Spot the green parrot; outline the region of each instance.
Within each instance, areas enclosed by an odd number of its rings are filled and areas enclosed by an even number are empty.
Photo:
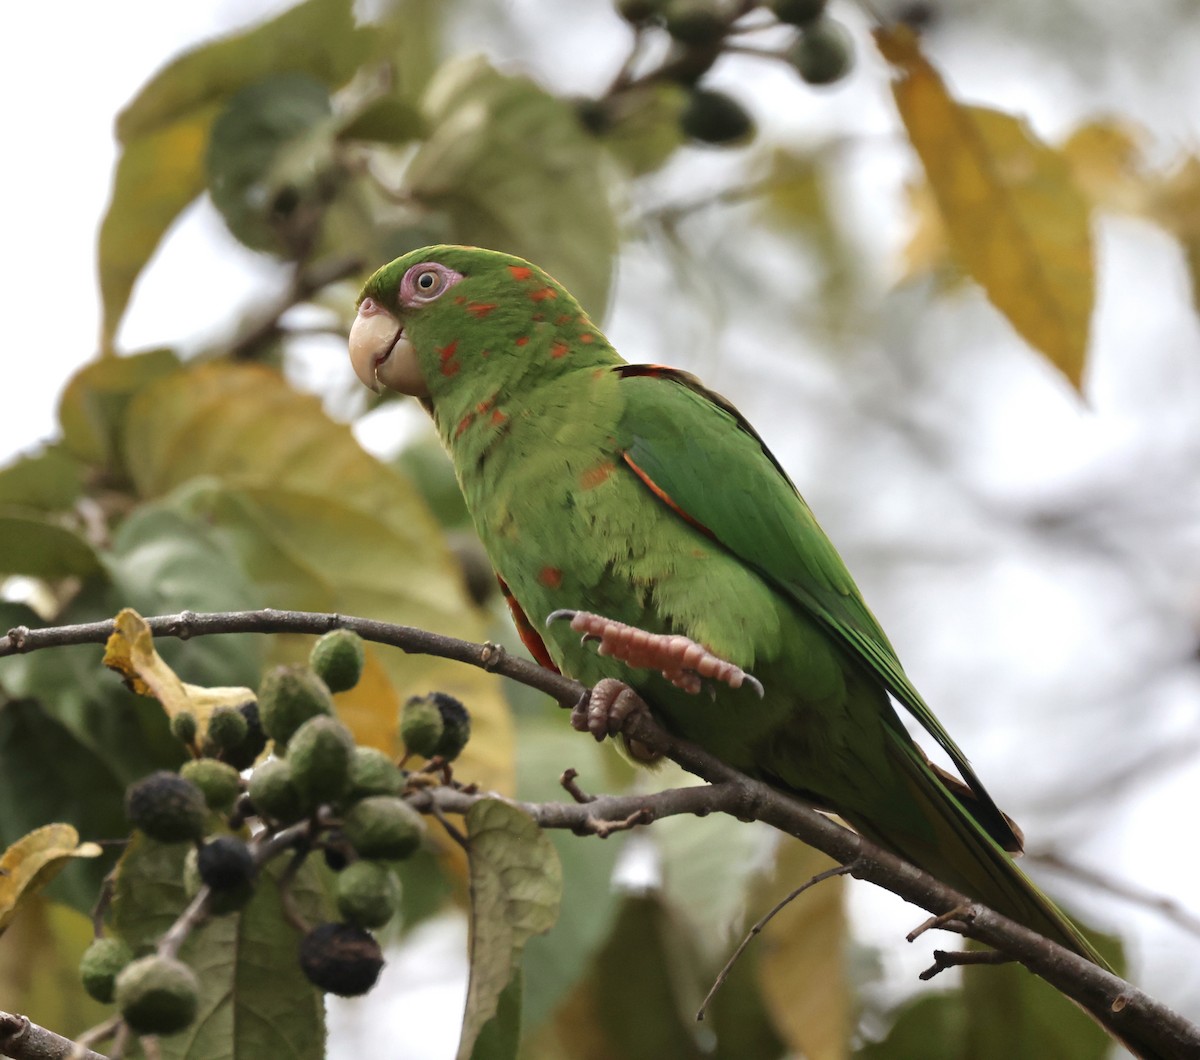
[[[350,339],[352,365],[363,383],[417,396],[429,411],[454,464],[460,487],[525,642],[537,660],[598,690],[572,720],[600,737],[618,728],[631,703],[644,703],[663,725],[744,773],[836,813],[868,838],[973,898],[1099,964],[1105,962],[1078,930],[1018,869],[1008,854],[1021,851],[1021,834],[988,795],[963,754],[915,689],[836,551],[778,462],[739,411],[687,373],[666,366],[627,364],[567,291],[539,268],[516,257],[476,248],[436,245],[411,252],[375,272],[363,289]],[[906,708],[952,759],[962,779],[933,766],[900,721],[892,700]]]

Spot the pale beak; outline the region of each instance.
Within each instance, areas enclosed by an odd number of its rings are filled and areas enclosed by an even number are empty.
[[[384,386],[399,392],[417,396],[427,396],[428,391],[423,378],[414,346],[406,337],[402,325],[393,315],[372,299],[368,298],[361,303],[349,337],[350,358],[357,377],[368,387],[380,394]]]

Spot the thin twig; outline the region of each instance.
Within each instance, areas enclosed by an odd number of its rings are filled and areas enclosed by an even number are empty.
[[[906,935],[907,942],[913,942],[927,931],[933,929],[948,929],[962,932],[958,925],[966,926],[970,924],[974,917],[974,909],[972,903],[965,903],[929,918]]]
[[[77,1036],[75,1040],[78,1045],[87,1048],[114,1037],[123,1023],[121,1015],[115,1015]]]
[[[922,981],[929,981],[941,972],[955,967],[971,965],[1000,965],[1014,962],[1012,957],[997,950],[975,951],[948,951],[937,949],[933,951],[934,963],[918,975]]]
[[[573,768],[568,768],[560,776],[559,783],[577,803],[584,804],[594,801],[596,797],[583,791],[577,783],[578,771]]]
[[[470,852],[470,843],[466,836],[450,822],[438,806],[434,802],[430,807],[429,812],[439,823],[450,837],[465,851]]]
[[[703,1021],[708,1007],[718,991],[730,975],[735,964],[754,937],[763,931],[768,922],[801,894],[817,884],[827,879],[852,873],[853,865],[837,865],[814,876],[793,890],[776,904],[752,926],[722,968],[700,1006],[694,1018],[698,1021]]]

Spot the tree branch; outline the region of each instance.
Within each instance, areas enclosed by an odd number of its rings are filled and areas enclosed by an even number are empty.
[[[546,828],[566,828],[581,834],[596,834],[616,823],[646,823],[671,814],[723,812],[744,821],[761,820],[809,844],[849,868],[853,876],[878,885],[937,916],[955,914],[940,926],[984,943],[1012,957],[1082,1006],[1115,1035],[1133,1038],[1162,1057],[1200,1056],[1200,1028],[1108,971],[960,893],[789,795],[742,775],[699,748],[668,733],[648,715],[631,716],[623,734],[670,758],[711,786],[676,789],[649,795],[600,796],[583,803],[514,803]],[[476,644],[410,627],[333,614],[267,610],[209,614],[184,613],[146,619],[155,635],[181,637],[237,632],[321,634],[339,626],[352,629],[368,640],[398,647],[407,652],[453,659],[500,674],[549,694],[563,707],[572,708],[588,690],[581,684],[508,654],[495,644]],[[52,646],[104,642],[114,629],[113,621],[34,630],[19,626],[0,641],[0,657]],[[412,795],[415,807],[460,814],[486,795],[433,786]]]
[[[13,1060],[105,1060],[104,1056],[90,1049],[80,1046],[68,1039],[29,1021],[26,1016],[0,1011],[0,1054]]]

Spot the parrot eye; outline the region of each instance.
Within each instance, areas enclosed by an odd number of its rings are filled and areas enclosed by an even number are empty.
[[[425,262],[411,267],[405,274],[401,282],[400,291],[400,303],[406,306],[416,306],[425,304],[438,298],[450,287],[463,278],[461,274],[436,262]]]

